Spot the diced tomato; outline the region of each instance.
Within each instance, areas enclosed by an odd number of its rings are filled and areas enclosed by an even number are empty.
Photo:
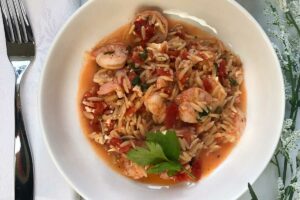
[[[141,33],[141,29],[143,25],[145,27],[147,25],[147,21],[143,19],[138,19],[140,20],[136,20],[134,23],[134,27],[135,25],[134,30],[140,37]]]
[[[132,72],[129,72],[128,77],[130,81],[130,82],[137,76],[135,72],[134,71],[130,71]]]
[[[212,89],[213,89],[211,84],[209,80],[205,78],[206,79],[201,80],[203,81],[203,85],[205,90],[210,93],[211,91],[212,93]]]
[[[109,143],[111,145],[116,147],[120,146],[121,142],[122,142],[121,139],[115,137],[111,139]]]
[[[191,138],[192,134],[189,130],[185,130],[180,132],[185,140],[190,144],[191,142]]]
[[[160,68],[157,68],[156,71],[157,75],[160,76],[171,76],[171,74],[169,70],[165,70]]]
[[[201,170],[201,163],[200,159],[195,160],[192,164],[192,166],[191,171],[192,169],[192,173],[195,177],[197,181],[198,180],[201,178],[202,171]]]
[[[145,39],[142,41],[147,41],[153,37],[155,33],[155,29],[154,25],[149,25],[147,20],[141,19],[134,21],[135,28],[134,29],[134,30],[139,37],[142,38],[142,34],[141,32],[143,25],[145,29]]]
[[[175,175],[175,179],[177,182],[181,182],[188,181],[189,180],[189,176],[185,173],[179,173]]]
[[[181,84],[185,84],[186,80],[187,81],[189,77],[186,73],[180,81]]]
[[[185,39],[185,37],[184,33],[180,32],[176,32],[178,33],[174,34],[182,39]]]
[[[101,126],[98,120],[98,119],[95,118],[89,122],[89,125],[92,130],[92,131],[99,132],[101,130]]]
[[[114,129],[115,123],[114,121],[109,121],[109,123],[105,123],[106,126],[108,130],[108,132],[112,131]]]
[[[187,59],[188,55],[189,55],[187,51],[185,50],[183,51],[182,51],[181,55],[180,55],[182,59]]]
[[[122,153],[126,153],[133,147],[129,144],[125,146],[119,148],[119,152]]]
[[[88,98],[94,95],[90,92],[88,91],[86,92],[85,92],[83,96],[84,98]]]
[[[96,85],[93,85],[90,91],[90,92],[92,95],[96,95],[99,89],[99,85],[98,84],[94,84]]]
[[[165,125],[168,128],[172,128],[174,126],[179,113],[178,112],[178,107],[176,103],[172,102],[167,108],[166,110]]]
[[[146,29],[146,37],[144,41],[148,41],[149,40],[154,36],[155,32],[155,30],[154,25],[149,25],[151,26],[147,26]]]
[[[97,84],[96,84],[92,86],[90,90],[84,93],[83,97],[84,99],[87,98],[97,95],[97,93],[99,89],[99,85]]]
[[[171,95],[173,88],[171,87],[166,87],[163,89],[164,93],[165,93],[169,95]]]
[[[134,52],[133,51],[132,60],[134,63],[142,64],[144,62],[140,57],[138,52]]]
[[[128,116],[129,116],[136,112],[136,110],[134,106],[131,107],[126,110],[126,111],[125,115]]]
[[[146,108],[143,104],[137,111],[138,113],[142,113],[146,111]]]
[[[137,141],[134,141],[135,146],[142,147],[144,145],[145,141],[139,140],[135,140]]]
[[[101,102],[95,102],[94,105],[95,103],[95,108],[94,113],[95,115],[99,115],[103,114],[103,113],[107,107],[107,106],[104,102],[100,101]]]
[[[166,53],[170,56],[178,57],[180,53],[180,51],[179,51],[170,50]]]
[[[221,83],[224,83],[224,81],[227,75],[226,72],[226,64],[227,64],[225,60],[224,59],[219,63],[218,70],[218,76],[220,80]]]

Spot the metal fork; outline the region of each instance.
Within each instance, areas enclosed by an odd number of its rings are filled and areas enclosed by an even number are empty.
[[[26,70],[33,60],[35,56],[35,44],[32,31],[22,0],[0,0],[0,4],[5,33],[7,50],[7,54],[15,73],[15,148],[15,199],[33,199],[34,193],[33,165],[31,153],[26,133],[22,114],[22,110],[20,94],[20,84],[23,76]]]

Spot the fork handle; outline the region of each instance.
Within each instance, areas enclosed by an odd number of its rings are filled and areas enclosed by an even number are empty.
[[[20,93],[20,79],[22,78],[17,76],[16,80],[15,91],[15,200],[29,200],[33,199],[34,194],[33,165],[32,158],[28,141],[23,120]]]

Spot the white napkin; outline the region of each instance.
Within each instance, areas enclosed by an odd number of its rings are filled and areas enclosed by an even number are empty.
[[[33,154],[35,171],[35,199],[39,200],[50,199],[59,199],[66,200],[75,198],[75,193],[63,178],[54,165],[46,149],[42,136],[38,116],[37,99],[40,75],[46,55],[53,40],[57,32],[67,19],[85,0],[23,0],[25,2],[33,29],[37,46],[36,58],[33,64],[28,71],[24,78],[22,90],[23,114]],[[2,24],[0,22],[0,160],[0,200],[13,199],[14,189],[14,152],[13,148],[14,136],[14,113],[13,111],[14,79],[13,71],[7,58],[6,54],[4,34]],[[254,185],[254,186],[261,199],[276,199],[276,184],[275,175],[276,171],[270,165]],[[262,11],[264,6],[263,1],[259,0],[236,0],[240,3],[258,20],[263,27],[266,25],[264,16]],[[250,199],[248,194],[244,194],[239,200],[243,200]]]
[[[43,140],[39,123],[37,101],[40,75],[47,52],[58,30],[68,18],[80,5],[80,0],[23,0],[27,9],[34,34],[36,43],[36,58],[33,64],[28,71],[24,78],[22,86],[22,94],[23,114],[33,154],[35,171],[35,199],[65,199],[74,199],[74,193],[55,167],[48,154]],[[6,55],[4,33],[1,19],[0,28],[0,106],[0,174],[0,199],[6,200],[13,199],[14,195],[14,116],[14,107],[13,103],[14,93],[14,74]]]

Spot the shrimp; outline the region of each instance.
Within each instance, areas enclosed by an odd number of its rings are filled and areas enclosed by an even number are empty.
[[[97,51],[98,53],[96,57],[96,61],[98,65],[102,67],[102,68],[114,70],[123,68],[127,60],[128,54],[128,52],[124,44],[116,43],[114,44],[108,44],[102,47]]]
[[[144,168],[132,162],[127,159],[124,158],[123,161],[124,170],[123,173],[127,176],[132,177],[134,179],[139,179],[145,177],[147,177],[147,174]]]
[[[184,102],[180,104],[178,108],[179,114],[180,119],[185,122],[190,123],[195,123],[199,122],[197,120],[198,114],[194,108],[193,108],[189,102]]]
[[[213,98],[217,99],[217,103],[215,103],[214,107],[216,107],[220,105],[223,105],[226,97],[227,95],[227,93],[222,85],[218,80],[219,79],[211,78],[211,77],[207,79],[211,85],[212,89],[210,93]]]
[[[99,69],[95,75],[94,74],[93,80],[94,82],[99,84],[100,85],[104,84],[104,83],[112,81],[113,79],[108,73],[106,69],[100,69],[100,71]]]
[[[182,92],[177,96],[175,100],[177,104],[179,104],[183,102],[194,102],[201,101],[209,103],[213,100],[212,99],[211,95],[204,90],[200,88],[196,87],[192,87],[194,88],[190,88]]]
[[[97,91],[98,95],[105,95],[115,91],[117,94],[117,95],[119,98],[123,96],[123,93],[121,88],[119,84],[112,81],[110,82],[108,82],[100,86],[98,93]]]
[[[158,123],[162,123],[164,121],[166,113],[166,105],[164,101],[163,97],[161,97],[158,93],[154,93],[145,99],[144,104],[147,110],[152,113],[153,117],[153,120]]]
[[[200,88],[199,88],[193,87],[195,88],[191,88],[184,91],[176,97],[175,101],[179,106],[178,105],[179,116],[182,121],[189,123],[197,123],[198,121],[198,114],[199,110],[202,110],[201,106],[201,102],[207,103],[211,103],[212,99],[212,97],[205,91]],[[195,107],[199,107],[200,108],[195,108]]]

